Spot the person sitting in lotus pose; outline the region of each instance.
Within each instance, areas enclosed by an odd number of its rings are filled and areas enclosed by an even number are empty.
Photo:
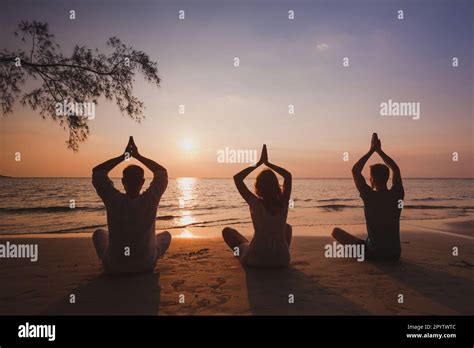
[[[355,184],[364,203],[364,208],[367,232],[368,235],[366,240],[362,240],[339,228],[333,230],[332,235],[336,240],[343,244],[365,244],[365,252],[368,260],[389,261],[397,261],[400,257],[401,253],[400,234],[400,216],[403,205],[404,191],[400,170],[395,161],[388,156],[381,148],[381,142],[375,132],[372,137],[370,150],[353,166],[352,172]],[[371,186],[367,185],[366,181],[362,173],[363,168],[367,161],[376,152],[383,160],[385,164],[375,164],[370,167],[370,180]],[[388,190],[387,185],[390,173],[390,168],[393,174],[392,183],[392,187]]]
[[[238,173],[234,177],[235,184],[239,192],[249,206],[254,229],[254,236],[250,242],[236,230],[228,227],[223,229],[222,234],[225,242],[238,256],[243,265],[254,267],[284,267],[289,265],[290,259],[290,253],[289,248],[292,236],[292,227],[286,223],[292,184],[292,177],[290,172],[268,161],[267,148],[264,144],[260,160],[256,165],[246,168]],[[244,179],[263,163],[270,169],[262,170],[258,175],[255,182],[255,194],[250,191],[244,183]],[[281,188],[275,172],[281,175],[284,179],[283,188]]]
[[[167,186],[168,178],[166,169],[155,162],[141,155],[131,136],[124,154],[109,160],[93,168],[92,181],[97,193],[105,205],[107,214],[108,232],[103,229],[96,230],[93,235],[93,242],[98,256],[102,261],[106,272],[115,273],[127,273],[153,271],[158,258],[162,256],[169,247],[172,235],[168,232],[163,232],[155,235],[155,223],[158,204]],[[133,157],[145,165],[153,174],[153,178],[148,189],[140,194],[144,181],[144,171],[140,166],[130,165],[123,170],[122,183],[126,192],[121,194],[114,186],[108,175],[111,170],[129,156]]]

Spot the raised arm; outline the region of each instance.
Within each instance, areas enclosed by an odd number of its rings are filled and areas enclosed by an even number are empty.
[[[366,181],[362,173],[362,171],[369,158],[370,158],[375,151],[378,141],[377,134],[373,133],[372,137],[370,150],[357,161],[354,165],[352,169],[352,173],[355,184],[360,193],[367,185]]]
[[[112,182],[108,176],[109,172],[120,163],[130,157],[131,154],[130,149],[130,139],[124,152],[124,154],[108,160],[100,164],[93,168],[92,179],[92,183],[98,195],[99,195],[106,205],[114,199],[114,198],[119,192],[114,186]]]
[[[287,200],[289,200],[291,195],[292,185],[292,175],[290,172],[283,168],[271,163],[267,161],[265,163],[268,167],[276,172],[284,178],[283,189],[283,197]]]
[[[402,186],[402,181],[400,169],[393,159],[386,154],[381,148],[381,144],[379,144],[379,146],[376,151],[380,156],[386,165],[392,170],[393,174],[392,185],[395,186]]]
[[[102,171],[104,171],[108,173],[115,167],[125,159],[125,155],[121,155],[114,158],[108,160],[100,164],[93,168],[93,172]]]
[[[143,164],[151,171],[155,174],[155,173],[164,172],[166,173],[167,172],[166,168],[165,168],[156,162],[139,154],[138,154],[135,156],[134,157]]]
[[[108,173],[115,167],[120,163],[131,156],[131,141],[133,141],[132,137],[130,137],[129,141],[123,154],[114,158],[108,160],[100,164],[93,168],[93,172],[104,171]]]
[[[254,165],[250,166],[246,168],[234,175],[234,181],[237,188],[239,192],[246,202],[249,203],[253,200],[256,200],[257,198],[248,188],[244,183],[244,179],[252,172],[266,161],[267,161],[267,154],[266,145],[264,145],[262,151],[260,160]]]
[[[156,162],[140,154],[137,147],[134,142],[133,137],[131,137],[130,142],[130,147],[131,155],[144,165],[151,171],[152,171],[154,175],[159,174],[167,174],[167,169],[162,166]]]

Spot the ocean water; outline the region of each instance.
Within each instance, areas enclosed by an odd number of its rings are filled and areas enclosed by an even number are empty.
[[[106,214],[103,204],[96,194],[89,178],[1,178],[0,183],[0,234],[83,232],[106,226]],[[157,231],[168,230],[173,233],[193,227],[193,234],[207,235],[208,230],[216,231],[225,226],[250,226],[251,222],[247,205],[239,195],[231,179],[212,179],[180,178],[171,180],[158,208],[156,226]],[[315,232],[325,226],[353,224],[364,224],[362,203],[351,179],[294,179],[292,197],[294,201],[294,208],[290,209],[288,221],[296,228],[302,226],[314,227]],[[410,220],[441,219],[465,215],[474,210],[474,179],[405,179],[405,207],[402,213],[402,219]],[[115,186],[122,190],[120,179],[113,179]],[[75,200],[75,208],[71,209],[70,200]],[[247,180],[249,187],[253,186],[253,180]],[[148,178],[145,187],[150,182]]]

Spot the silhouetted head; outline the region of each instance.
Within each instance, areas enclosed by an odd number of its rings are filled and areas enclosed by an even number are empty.
[[[282,207],[281,196],[282,194],[278,179],[274,172],[270,169],[266,169],[261,171],[258,175],[256,179],[255,186],[255,192],[258,197],[262,200],[265,207],[272,215],[280,211]]]
[[[123,174],[122,183],[126,192],[127,196],[134,198],[138,196],[144,183],[144,170],[140,166],[134,165],[130,165],[123,170]]]
[[[386,165],[382,164],[378,163],[380,164],[375,164],[370,166],[370,181],[372,188],[378,190],[382,189],[386,189],[387,181],[388,181],[390,172],[388,167]]]

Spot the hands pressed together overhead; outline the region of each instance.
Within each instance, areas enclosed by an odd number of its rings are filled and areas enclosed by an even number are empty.
[[[381,151],[381,142],[379,138],[378,137],[377,133],[373,133],[372,137],[371,142],[370,150],[373,152],[377,152],[377,153]]]
[[[259,166],[263,164],[268,165],[269,161],[268,162],[268,157],[267,148],[265,144],[264,143],[262,150],[260,160],[258,161],[256,166]]]
[[[138,151],[138,149],[135,143],[134,142],[133,136],[129,136],[129,141],[127,145],[124,153],[128,153],[131,156],[136,158],[137,157],[140,155]]]

